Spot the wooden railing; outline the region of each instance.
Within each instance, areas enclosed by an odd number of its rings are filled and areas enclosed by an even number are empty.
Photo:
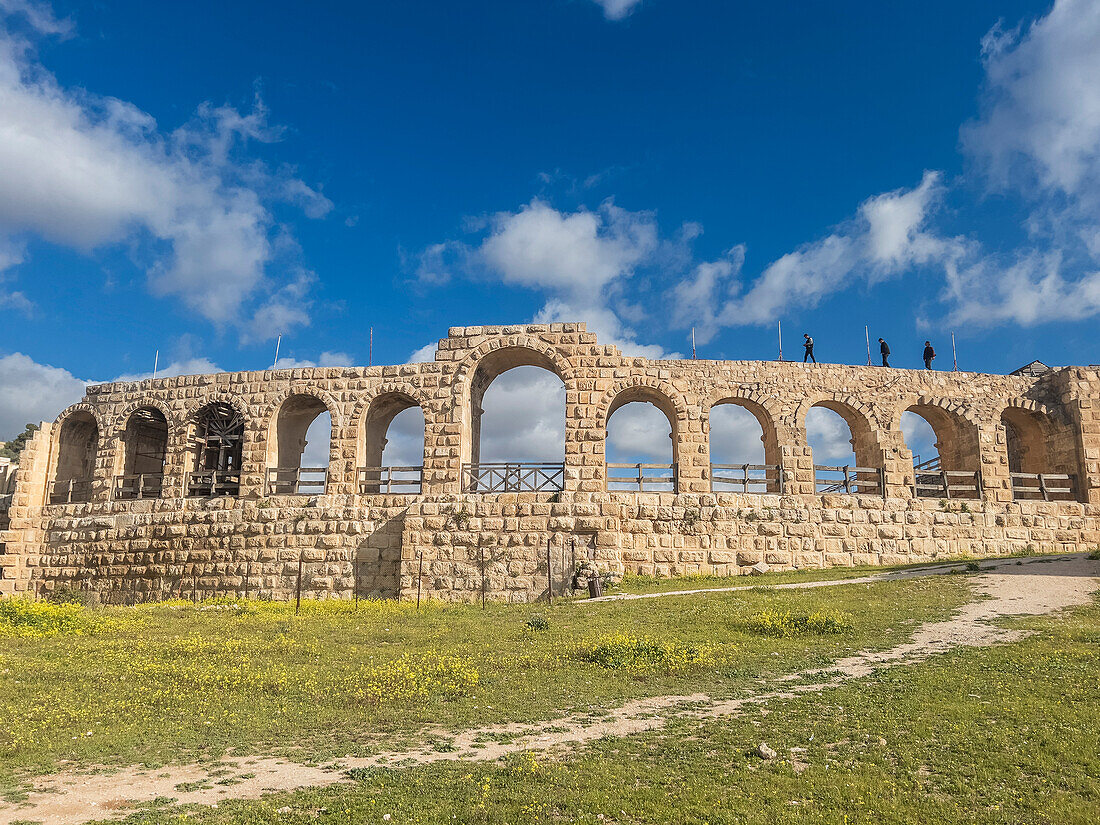
[[[814,465],[815,489],[818,494],[851,494],[884,495],[883,471],[879,468],[870,468],[844,465],[840,466]]]
[[[140,474],[115,476],[112,494],[114,499],[119,500],[150,499],[161,498],[163,490],[163,473],[155,474]]]
[[[357,487],[359,494],[365,495],[376,494],[392,494],[415,495],[422,493],[423,473],[423,466],[387,466],[383,467],[362,467],[357,470]]]
[[[564,489],[564,463],[512,462],[497,462],[492,463],[464,464],[462,468],[462,491],[469,493],[533,492],[558,492]]]
[[[656,464],[640,463],[636,464],[608,463],[606,479],[608,491],[657,492],[676,492],[678,480],[678,471],[677,464]]]
[[[1065,474],[1037,474],[1011,473],[1011,479],[1014,499],[1025,500],[1064,501],[1076,499],[1076,476]]]
[[[92,479],[69,479],[71,480],[54,482],[51,487],[50,504],[64,504],[90,501],[92,492]]]
[[[201,471],[188,474],[187,481],[187,497],[198,497],[237,496],[240,490],[240,471],[234,470],[232,471]]]
[[[981,499],[982,487],[980,471],[965,471],[931,470],[915,466],[913,489],[914,496],[923,498],[966,499]]]
[[[267,495],[324,495],[326,491],[328,472],[326,468],[301,467],[303,468],[267,468]]]
[[[783,493],[783,480],[780,467],[776,465],[766,465],[744,464],[740,465],[724,464],[711,464],[711,492],[738,491],[745,493]]]

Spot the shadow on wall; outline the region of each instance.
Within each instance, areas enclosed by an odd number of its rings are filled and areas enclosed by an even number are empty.
[[[359,598],[397,599],[400,591],[400,572],[404,523],[404,514],[379,522],[374,531],[366,535],[357,547],[354,561],[355,593]]]

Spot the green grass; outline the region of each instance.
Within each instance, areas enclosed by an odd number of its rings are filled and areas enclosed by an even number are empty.
[[[274,795],[256,802],[222,802],[217,809],[195,808],[186,821],[207,825],[389,822],[393,823],[564,822],[591,823],[737,823],[746,825],[963,823],[1084,825],[1100,820],[1100,608],[1093,606],[1062,617],[1013,622],[1036,629],[1037,634],[1011,645],[984,649],[962,649],[795,700],[778,700],[740,716],[704,721],[681,719],[664,729],[627,738],[601,740],[572,755],[516,754],[501,764],[443,763],[402,770],[374,769],[354,772],[354,785]],[[131,820],[152,823],[180,822],[178,809],[163,805]],[[763,761],[752,752],[764,740],[779,753],[775,760]]]
[[[506,722],[545,720],[579,709],[599,711],[638,697],[700,691],[719,697],[743,694],[764,678],[818,665],[863,648],[892,646],[906,638],[916,623],[943,618],[965,599],[965,580],[961,576],[797,591],[757,591],[627,602],[487,607],[432,604],[417,612],[409,604],[304,602],[302,616],[294,617],[292,605],[263,603],[193,605],[189,603],[88,610],[91,632],[0,639],[0,785],[11,787],[27,775],[54,771],[63,759],[69,766],[147,764],[216,760],[228,750],[322,761],[347,754],[366,755],[423,741],[425,725],[454,730]],[[851,614],[851,626],[841,633],[790,638],[764,638],[747,629],[748,618],[766,608],[802,615],[841,610]],[[668,656],[656,666],[606,667],[578,654],[622,633],[649,643],[637,656]],[[676,666],[683,651],[707,651],[689,667]],[[535,614],[545,619],[545,630],[528,624]]]

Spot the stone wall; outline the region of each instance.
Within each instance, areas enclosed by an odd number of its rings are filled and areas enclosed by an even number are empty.
[[[688,572],[739,573],[761,560],[775,568],[914,561],[963,554],[990,555],[1032,548],[1038,552],[1090,549],[1100,542],[1100,367],[1067,367],[1039,376],[1006,376],[783,362],[655,361],[624,356],[575,323],[533,326],[453,328],[431,363],[381,367],[280,370],[179,377],[90,387],[86,398],[36,434],[23,454],[0,559],[0,592],[37,591],[63,585],[99,590],[108,599],[131,601],[165,596],[231,594],[291,598],[301,561],[305,596],[415,598],[417,587],[433,598],[527,600],[545,594],[547,543],[555,588],[565,585],[577,560],[590,557],[607,567],[666,575]],[[559,493],[462,493],[463,466],[477,459],[481,394],[499,373],[524,363],[550,369],[565,383],[564,489]],[[621,404],[636,400],[652,402],[670,418],[678,479],[676,493],[608,492],[604,450],[608,418]],[[768,462],[779,466],[784,495],[712,493],[709,445],[710,410],[722,402],[743,405],[760,421]],[[185,497],[186,475],[194,468],[196,415],[209,403],[229,403],[245,421],[239,495],[209,499]],[[330,411],[333,431],[325,496],[270,496],[265,473],[287,451],[273,444],[300,436],[279,413],[311,406]],[[813,455],[806,443],[805,414],[815,405],[827,406],[846,418],[859,464],[880,475],[885,487],[878,495],[822,495],[816,492]],[[422,494],[409,496],[361,494],[356,469],[374,463],[396,410],[418,404],[426,416]],[[913,457],[901,439],[900,416],[908,409],[922,414],[935,429],[945,468],[981,472],[982,496],[965,502],[913,498]],[[161,499],[117,501],[114,478],[127,470],[126,433],[131,414],[142,408],[160,411],[169,428]],[[1076,476],[1076,501],[1019,501],[1014,498],[1009,453],[1021,442],[1034,471]],[[53,482],[81,472],[72,456],[75,443],[90,443],[87,502],[49,504]]]

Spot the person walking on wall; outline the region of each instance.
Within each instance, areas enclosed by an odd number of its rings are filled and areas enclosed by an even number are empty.
[[[932,360],[937,356],[929,341],[926,341],[923,353],[923,357],[925,369],[932,370]]]
[[[816,364],[816,360],[814,356],[814,340],[807,332],[804,336],[804,348],[805,350],[803,363],[811,361]]]
[[[889,367],[888,358],[890,354],[890,348],[886,341],[881,336],[878,340],[880,344],[880,351],[882,359],[882,367]]]

